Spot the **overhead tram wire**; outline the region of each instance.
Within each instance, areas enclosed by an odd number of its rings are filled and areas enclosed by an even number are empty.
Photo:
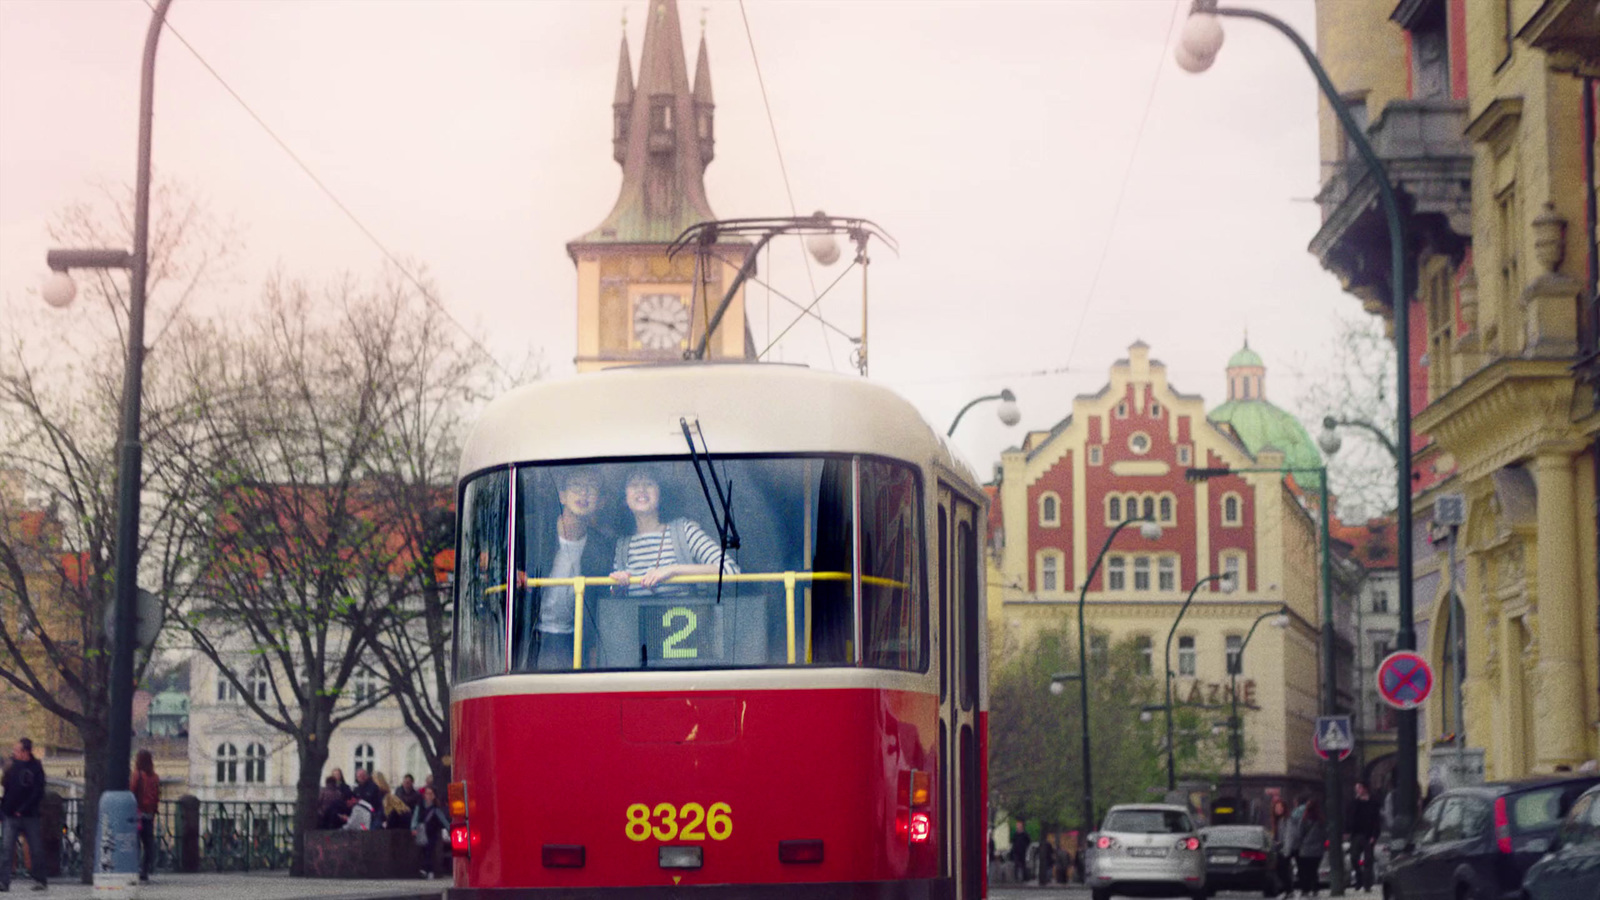
[[[799,216],[769,100],[744,2],[739,0],[739,8],[769,125],[780,170],[792,216]],[[803,239],[797,239],[797,245],[807,273],[809,285],[814,297],[813,306],[821,299],[817,292],[810,256],[805,247]],[[832,347],[826,327],[822,333],[830,361],[830,369],[836,370]],[[768,259],[770,265],[771,254],[769,250]],[[826,323],[819,314],[818,319]]]
[[[819,313],[814,310],[815,302],[809,305],[803,305],[757,276],[751,275],[747,280],[767,289],[770,295],[775,295],[793,306],[804,315],[808,315],[818,320],[824,328],[835,332],[849,340],[856,339],[842,328],[828,321]],[[741,264],[717,253],[712,249],[709,254],[724,264],[737,269]],[[770,264],[771,244],[768,244],[767,251]],[[768,335],[770,339],[770,326]]]
[[[416,287],[424,300],[460,330],[463,335],[508,378],[514,378],[513,374],[457,319],[444,306],[377,236],[329,187],[309,166],[266,122],[175,27],[169,17],[164,22],[164,28],[187,49],[196,60],[289,157],[315,185],[355,226],[406,279]],[[153,0],[141,0],[145,5],[154,10]]]
[[[813,303],[809,306],[787,326],[757,355],[758,359],[770,352],[775,344],[780,340],[812,310],[837,284],[857,266],[858,262],[853,261],[836,279],[825,288]]]
[[[1133,146],[1119,186],[1111,217],[1106,232],[1106,238],[1092,276],[1076,328],[1065,360],[1069,366],[1082,336],[1085,323],[1114,240],[1116,227],[1120,217],[1127,189],[1161,78],[1166,64],[1168,47],[1183,4],[1180,0],[1173,0],[1173,12],[1169,17],[1169,26],[1162,44],[1155,73],[1140,118]]]

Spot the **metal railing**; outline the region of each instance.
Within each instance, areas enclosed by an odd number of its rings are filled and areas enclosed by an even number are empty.
[[[198,840],[199,870],[215,872],[287,869],[292,853],[295,803],[288,802],[203,801],[199,803]],[[82,821],[82,799],[64,799],[60,860],[61,876],[78,876],[83,872],[84,852],[92,837],[92,824]],[[155,821],[156,851],[155,872],[179,871],[182,814],[178,800],[161,801]]]

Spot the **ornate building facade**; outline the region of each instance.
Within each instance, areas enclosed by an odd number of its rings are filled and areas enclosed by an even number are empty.
[[[1414,583],[1418,646],[1442,673],[1464,652],[1464,730],[1454,724],[1455,678],[1445,679],[1420,721],[1422,747],[1455,733],[1484,754],[1487,777],[1504,778],[1574,766],[1600,753],[1600,660],[1596,485],[1600,415],[1595,395],[1597,326],[1595,85],[1600,63],[1597,0],[1555,0],[1482,3],[1465,0],[1324,0],[1318,3],[1318,53],[1353,108],[1402,196],[1415,281],[1409,307],[1414,437]],[[1310,248],[1373,313],[1391,320],[1387,229],[1371,203],[1375,187],[1323,105],[1324,221]],[[1433,525],[1435,501],[1445,493],[1464,496],[1467,522],[1457,531],[1455,572],[1446,563],[1450,531]],[[1464,648],[1449,643],[1451,611],[1458,611]]]
[[[1229,658],[1259,615],[1287,606],[1292,617],[1288,629],[1260,627],[1246,649],[1239,684],[1246,720],[1245,799],[1259,811],[1270,795],[1312,788],[1323,771],[1311,743],[1319,702],[1319,594],[1316,520],[1289,479],[1275,472],[1236,474],[1191,483],[1184,474],[1187,467],[1278,468],[1320,458],[1303,427],[1265,400],[1265,363],[1246,347],[1229,362],[1229,401],[1208,417],[1202,397],[1179,392],[1141,341],[1110,368],[1109,381],[1099,393],[1075,398],[1070,414],[1050,430],[1029,433],[1021,446],[1003,453],[995,496],[1000,518],[989,608],[996,654],[1006,652],[1035,630],[1074,612],[1086,576],[1117,521],[1148,516],[1163,526],[1160,538],[1147,541],[1137,528],[1126,528],[1113,539],[1101,568],[1087,584],[1086,616],[1092,635],[1161,650],[1181,604],[1197,580],[1221,572],[1237,572],[1238,589],[1231,594],[1201,589],[1174,636],[1173,655],[1177,702],[1203,705],[1227,702]],[[1150,671],[1160,678],[1166,665],[1151,653]]]
[[[626,36],[622,39],[613,106],[613,156],[623,169],[621,189],[612,211],[599,226],[567,244],[577,270],[578,302],[577,368],[581,372],[621,365],[678,360],[705,341],[707,358],[747,358],[755,355],[746,329],[743,286],[736,292],[709,339],[705,339],[728,285],[732,284],[750,248],[744,242],[720,241],[698,254],[693,246],[668,258],[668,245],[690,225],[714,219],[706,194],[703,173],[715,155],[714,105],[706,42],[702,34],[692,86],[689,80],[676,0],[650,0],[636,85]]]

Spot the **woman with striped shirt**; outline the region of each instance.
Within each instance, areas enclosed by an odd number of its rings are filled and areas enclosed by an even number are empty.
[[[625,502],[635,518],[635,533],[618,541],[615,563],[619,568],[610,575],[631,594],[644,595],[662,593],[657,587],[680,576],[717,574],[720,562],[723,574],[738,574],[738,566],[700,526],[687,518],[676,518],[664,523],[660,516],[660,486],[654,476],[644,471],[636,471],[630,474],[625,486]]]

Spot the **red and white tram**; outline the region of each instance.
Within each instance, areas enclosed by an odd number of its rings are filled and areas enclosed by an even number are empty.
[[[985,894],[987,847],[983,493],[970,470],[904,398],[867,381],[779,364],[708,364],[620,369],[522,388],[490,404],[464,447],[459,492],[451,808],[456,898],[516,896],[665,897],[943,898],[977,900]]]

